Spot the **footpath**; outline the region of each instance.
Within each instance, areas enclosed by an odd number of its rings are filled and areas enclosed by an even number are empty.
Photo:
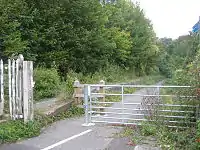
[[[19,142],[15,144],[3,145],[0,149],[1,150],[54,150],[103,150],[107,148],[108,144],[112,141],[113,137],[113,133],[114,134],[120,131],[119,128],[114,127],[102,126],[96,126],[86,127],[80,126],[84,123],[84,119],[83,117],[81,118],[77,118],[66,120],[60,121],[53,124],[49,127],[43,131],[43,132],[40,136],[23,141]]]
[[[121,132],[123,128],[121,127],[107,126],[102,124],[98,124],[94,126],[84,127],[82,125],[84,122],[84,117],[76,118],[59,121],[55,123],[43,130],[41,135],[27,140],[21,141],[17,143],[0,146],[0,150],[135,150],[158,150],[158,148],[144,148],[136,146],[136,147],[131,146],[127,146],[128,139],[124,138],[116,138],[115,134]],[[138,96],[130,96],[126,98],[126,101],[131,102],[141,102],[142,98]],[[119,103],[115,103],[112,107],[119,107]],[[135,93],[140,93],[145,94],[143,89]]]

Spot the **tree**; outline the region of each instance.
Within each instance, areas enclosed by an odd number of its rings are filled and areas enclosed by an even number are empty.
[[[14,1],[8,0],[0,0],[1,7],[0,14],[1,21],[0,30],[2,35],[0,40],[1,42],[0,48],[2,49],[1,55],[8,57],[14,54],[22,53],[26,59],[34,60],[34,66],[43,66],[48,68],[52,67],[56,67],[62,76],[66,77],[68,71],[72,70],[86,74],[94,73],[99,70],[110,64],[128,68],[134,68],[139,75],[148,74],[156,66],[156,62],[159,56],[159,50],[156,44],[155,34],[150,21],[145,18],[144,14],[139,5],[123,0],[118,0],[115,5],[111,4],[101,5],[98,0],[15,0]]]

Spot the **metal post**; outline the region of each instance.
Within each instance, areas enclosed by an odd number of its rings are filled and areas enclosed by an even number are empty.
[[[122,100],[122,118],[124,118],[124,88],[123,84],[121,88]],[[124,119],[122,119],[122,123],[124,123]]]
[[[92,121],[92,116],[91,118],[92,114],[92,104],[91,91],[91,86],[88,86],[88,91],[89,105],[89,114],[88,112],[89,116],[89,123],[93,122]]]
[[[160,103],[160,87],[158,85],[157,89],[158,95],[158,100]]]
[[[85,116],[85,123],[81,125],[84,126],[91,126],[95,124],[91,123],[91,119],[88,117],[90,117],[89,114],[90,113],[92,112],[89,112],[89,108],[88,105],[89,107],[88,102],[89,98],[89,94],[88,89],[89,91],[90,87],[89,85],[84,85],[84,102]]]
[[[105,102],[105,87],[103,85],[105,85],[105,81],[104,80],[101,80],[99,83],[100,84],[100,87],[99,88],[100,90],[99,91],[101,93],[102,96],[103,97],[99,98],[101,102]],[[103,112],[104,111],[104,108],[100,108],[100,110],[98,111]],[[102,104],[103,107],[105,107],[105,104]],[[103,115],[103,113],[102,114],[100,113],[100,115]],[[101,85],[102,85],[102,86]]]
[[[87,125],[89,121],[88,112],[88,85],[84,85],[84,101],[85,115],[85,122]]]
[[[158,99],[156,103],[158,103],[158,106],[160,103],[160,87],[158,85],[157,90]],[[156,121],[157,119],[157,115],[159,115],[158,112],[158,107],[161,107],[159,106],[156,108],[155,107],[155,105],[153,109],[156,109],[154,110],[154,114],[152,115],[156,116]]]

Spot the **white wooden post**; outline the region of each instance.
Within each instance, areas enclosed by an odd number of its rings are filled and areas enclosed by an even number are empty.
[[[33,120],[34,111],[33,102],[33,89],[34,85],[33,78],[33,62],[31,61],[24,61],[23,55],[19,55],[18,59],[16,60],[8,60],[8,74],[9,94],[9,100],[10,116],[12,120],[14,120],[20,117],[20,118],[24,117],[24,122],[29,122],[27,121]],[[0,114],[3,112],[1,102],[2,102],[3,92],[3,81],[2,77],[3,71],[1,71],[3,67],[3,63],[4,62],[0,61],[0,87],[1,93],[0,98]]]
[[[24,61],[23,64],[23,98],[24,108],[23,106],[24,112],[23,110],[24,114],[24,122],[29,122],[27,121],[33,120],[33,62],[31,61]]]
[[[34,85],[33,78],[33,63],[34,62],[30,61],[28,63],[28,67],[29,71],[28,69],[29,77],[28,75],[29,79],[28,78],[29,82],[29,109],[30,111],[29,110],[30,114],[30,118],[28,118],[32,121],[34,118],[34,110],[33,95],[33,89]]]
[[[8,76],[9,82],[8,80],[9,86],[9,106],[10,114],[10,118],[13,119],[13,110],[12,95],[12,87],[11,72],[11,61],[9,58],[8,63]]]
[[[3,60],[0,60],[0,88],[1,86],[0,90],[1,94],[0,101],[0,116],[3,115],[4,109],[4,80],[3,76],[4,78],[4,73]]]
[[[27,75],[28,77],[27,72],[27,64],[24,60],[23,65],[23,108],[24,122],[27,122],[28,120],[28,91],[27,86],[28,88],[27,84],[28,86]]]
[[[16,118],[16,114],[17,116],[16,111],[17,113],[16,108],[16,99],[15,86],[16,88],[15,82],[16,84],[15,79],[16,79],[15,76],[15,67],[16,63],[15,65],[15,60],[12,60],[12,96],[13,110],[13,117],[14,121]]]
[[[18,84],[19,100],[18,98],[19,102],[19,112],[21,115],[23,111],[22,110],[22,106],[23,102],[22,104],[23,99],[22,94],[23,96],[22,91],[23,93],[22,87],[23,89],[23,65],[24,57],[21,55],[20,54],[18,58],[19,68],[19,75],[18,82],[19,80]]]
[[[16,82],[15,86],[16,98],[15,97],[16,103],[16,112],[18,116],[19,113],[19,90],[18,92],[19,86],[18,88],[19,82],[19,66],[18,62],[19,62],[17,58],[16,63],[16,73],[15,78]]]

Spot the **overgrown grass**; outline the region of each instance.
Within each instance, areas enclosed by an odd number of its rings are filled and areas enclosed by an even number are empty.
[[[16,141],[37,136],[41,133],[41,129],[56,121],[61,120],[68,118],[80,116],[84,113],[84,111],[83,109],[76,106],[72,106],[68,111],[61,113],[56,116],[47,116],[40,114],[36,112],[35,116],[35,120],[33,122],[29,122],[25,124],[24,123],[22,120],[10,121],[5,122],[0,124],[0,144],[3,143],[5,143],[16,142]]]
[[[191,128],[182,130],[172,129],[162,126],[156,126],[158,125],[151,123],[145,122],[140,126],[135,126],[134,128],[130,127],[126,127],[124,130],[120,135],[122,137],[129,137],[132,142],[136,145],[141,144],[145,144],[157,147],[159,147],[163,150],[196,150],[200,149],[200,138],[198,135],[199,132],[194,128]],[[153,143],[152,141],[153,138]]]
[[[183,122],[182,125],[189,128],[180,129],[176,128],[169,128],[165,126],[168,125],[173,125],[169,123],[170,124],[165,124],[167,123],[163,122],[164,118],[156,118],[159,119],[155,122],[145,122],[140,126],[135,127],[134,129],[129,127],[124,129],[126,130],[122,133],[122,135],[130,137],[133,143],[138,144],[144,144],[143,142],[147,140],[150,137],[156,139],[155,143],[160,146],[163,150],[196,150],[200,149],[200,122],[191,126],[188,126],[188,124],[191,120],[187,118],[180,120]],[[187,94],[192,95],[193,93],[193,89],[165,89],[161,89],[159,94],[168,95],[189,95]],[[193,104],[196,106],[193,99],[189,99],[187,100],[179,97],[175,99],[176,98],[168,97],[163,97],[162,102],[162,103],[167,104]],[[192,108],[187,108],[185,109],[177,107],[176,109],[167,106],[163,107],[158,106],[158,110],[177,110],[194,111],[190,109]],[[168,111],[170,112],[159,112],[160,115],[187,116],[187,114],[172,112]],[[176,82],[170,81],[172,80],[167,80],[165,83],[169,85]],[[173,121],[173,119],[167,118],[165,118],[165,121],[170,119],[170,121]],[[196,115],[192,113],[193,117]],[[181,80],[181,78],[178,79]]]
[[[166,127],[171,124],[168,124],[164,123],[161,117],[157,120],[154,122],[148,122],[146,121],[142,122],[141,126],[134,126],[134,128],[128,127],[127,126],[121,134],[121,135],[130,138],[134,144],[147,144],[148,142],[151,144],[159,145],[162,149],[163,150],[196,150],[200,149],[200,121],[196,121],[198,122],[192,126],[187,126],[188,121],[187,119],[183,120],[183,124],[185,124],[185,127],[190,127],[188,128],[172,128]],[[153,142],[155,143],[150,143],[152,138],[157,140]]]
[[[141,126],[134,125],[130,125],[124,128],[124,130],[117,136],[124,137],[128,137],[132,143],[133,145],[144,144],[149,144],[147,143],[152,141],[147,141],[147,139],[151,139],[156,135],[157,129],[155,126],[150,126],[148,123],[144,122],[143,122]],[[152,143],[148,143],[154,146],[157,146],[157,144],[155,141]]]

